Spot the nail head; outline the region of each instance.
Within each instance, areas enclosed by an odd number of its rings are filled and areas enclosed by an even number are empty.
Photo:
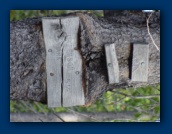
[[[50,76],[54,76],[54,74],[52,73],[50,73]]]
[[[112,67],[112,63],[108,63],[108,66],[111,67]]]

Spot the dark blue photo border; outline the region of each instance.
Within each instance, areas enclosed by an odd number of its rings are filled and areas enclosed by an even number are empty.
[[[0,133],[17,133],[28,134],[39,133],[43,134],[48,133],[104,133],[136,133],[143,134],[147,133],[156,134],[160,134],[168,132],[172,132],[172,114],[172,99],[171,101],[172,91],[171,83],[172,70],[171,72],[172,67],[171,63],[172,45],[171,41],[172,37],[171,33],[172,29],[172,19],[171,15],[172,11],[170,1],[164,0],[117,0],[119,1],[111,0],[23,0],[1,0],[0,3],[0,62],[1,60],[0,69],[0,80],[1,84],[0,89]],[[10,79],[9,54],[10,56],[10,31],[9,27],[10,21],[10,10],[50,10],[55,10],[73,10],[71,9],[80,10],[87,10],[120,9],[130,9],[134,10],[151,9],[161,10],[161,122],[159,123],[10,123],[9,103]]]

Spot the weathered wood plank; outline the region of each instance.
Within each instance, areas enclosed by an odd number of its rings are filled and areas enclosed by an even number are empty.
[[[70,106],[83,105],[85,104],[84,92],[82,84],[82,59],[80,53],[76,50],[77,46],[79,23],[79,18],[77,17],[70,17],[66,18],[44,18],[43,21],[43,29],[46,48],[46,62],[47,78],[48,106],[51,107],[58,107],[62,106],[66,107]]]
[[[109,44],[105,45],[106,60],[108,73],[109,84],[111,84],[118,83],[119,81],[119,67],[116,54],[115,45],[116,44]]]
[[[64,30],[67,35],[66,42],[65,40],[63,51],[63,106],[67,107],[68,106],[84,105],[85,103],[84,93],[82,83],[82,59],[80,54],[79,51],[75,50],[77,48],[78,40],[78,35],[79,23],[79,19],[78,17],[75,17],[71,18],[65,18],[61,20],[62,25]]]
[[[61,42],[57,40],[57,35],[60,33],[58,33],[56,28],[55,27],[60,25],[60,21],[57,17],[56,19],[54,18],[48,19],[50,18],[44,18],[42,19],[43,29],[44,38],[46,49],[46,63],[47,81],[47,87],[48,107],[60,107],[61,105],[61,95],[62,77],[62,55]]]
[[[147,44],[142,44],[136,43],[134,44],[133,45],[133,53],[132,68],[132,81],[134,81],[147,82],[148,78],[148,68],[149,52],[149,45]]]

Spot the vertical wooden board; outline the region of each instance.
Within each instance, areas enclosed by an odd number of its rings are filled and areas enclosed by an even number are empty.
[[[149,45],[147,44],[133,44],[133,53],[132,68],[132,81],[134,81],[147,82],[148,78],[148,68],[149,52]]]
[[[44,18],[42,19],[43,29],[44,38],[46,49],[46,63],[47,81],[47,91],[48,103],[48,107],[60,107],[61,105],[61,95],[62,77],[62,50],[60,44],[56,38],[58,33],[57,34],[57,30],[55,27],[59,25],[60,23],[58,18]]]
[[[109,84],[119,83],[119,67],[116,54],[115,45],[116,44],[109,44],[105,45],[106,60],[108,73]]]
[[[64,107],[80,105],[84,105],[85,103],[84,93],[82,83],[82,59],[80,54],[79,51],[75,50],[76,47],[77,49],[77,43],[79,24],[79,18],[77,17],[74,17],[70,18],[65,18],[61,20],[61,21],[63,28],[67,35],[66,42],[65,40],[63,51],[63,105]]]

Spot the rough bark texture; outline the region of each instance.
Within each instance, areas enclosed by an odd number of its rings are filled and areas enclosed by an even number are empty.
[[[105,91],[114,89],[115,88],[122,88],[137,87],[159,83],[160,83],[160,53],[156,49],[147,31],[146,22],[147,14],[140,12],[131,12],[127,13],[125,12],[118,15],[113,16],[115,17],[99,18],[95,17],[89,14],[81,13],[72,14],[68,15],[79,16],[80,20],[80,26],[78,38],[79,39],[78,50],[81,54],[83,58],[84,65],[83,66],[83,71],[84,75],[83,80],[85,91],[85,96],[86,104],[93,102],[102,95]],[[11,22],[10,25],[10,95],[11,99],[33,100],[46,103],[46,83],[45,60],[45,45],[44,43],[41,18],[37,18],[33,19],[25,19],[21,21]],[[132,82],[130,79],[131,74],[132,58],[132,44],[135,42],[144,42],[149,43],[150,48],[149,57],[149,75],[147,83],[139,82]],[[108,82],[105,54],[104,49],[104,44],[115,43],[116,47],[117,58],[119,63],[120,81],[118,84],[109,85]],[[156,44],[160,47],[160,17],[159,12],[155,12],[150,19],[150,30]]]

